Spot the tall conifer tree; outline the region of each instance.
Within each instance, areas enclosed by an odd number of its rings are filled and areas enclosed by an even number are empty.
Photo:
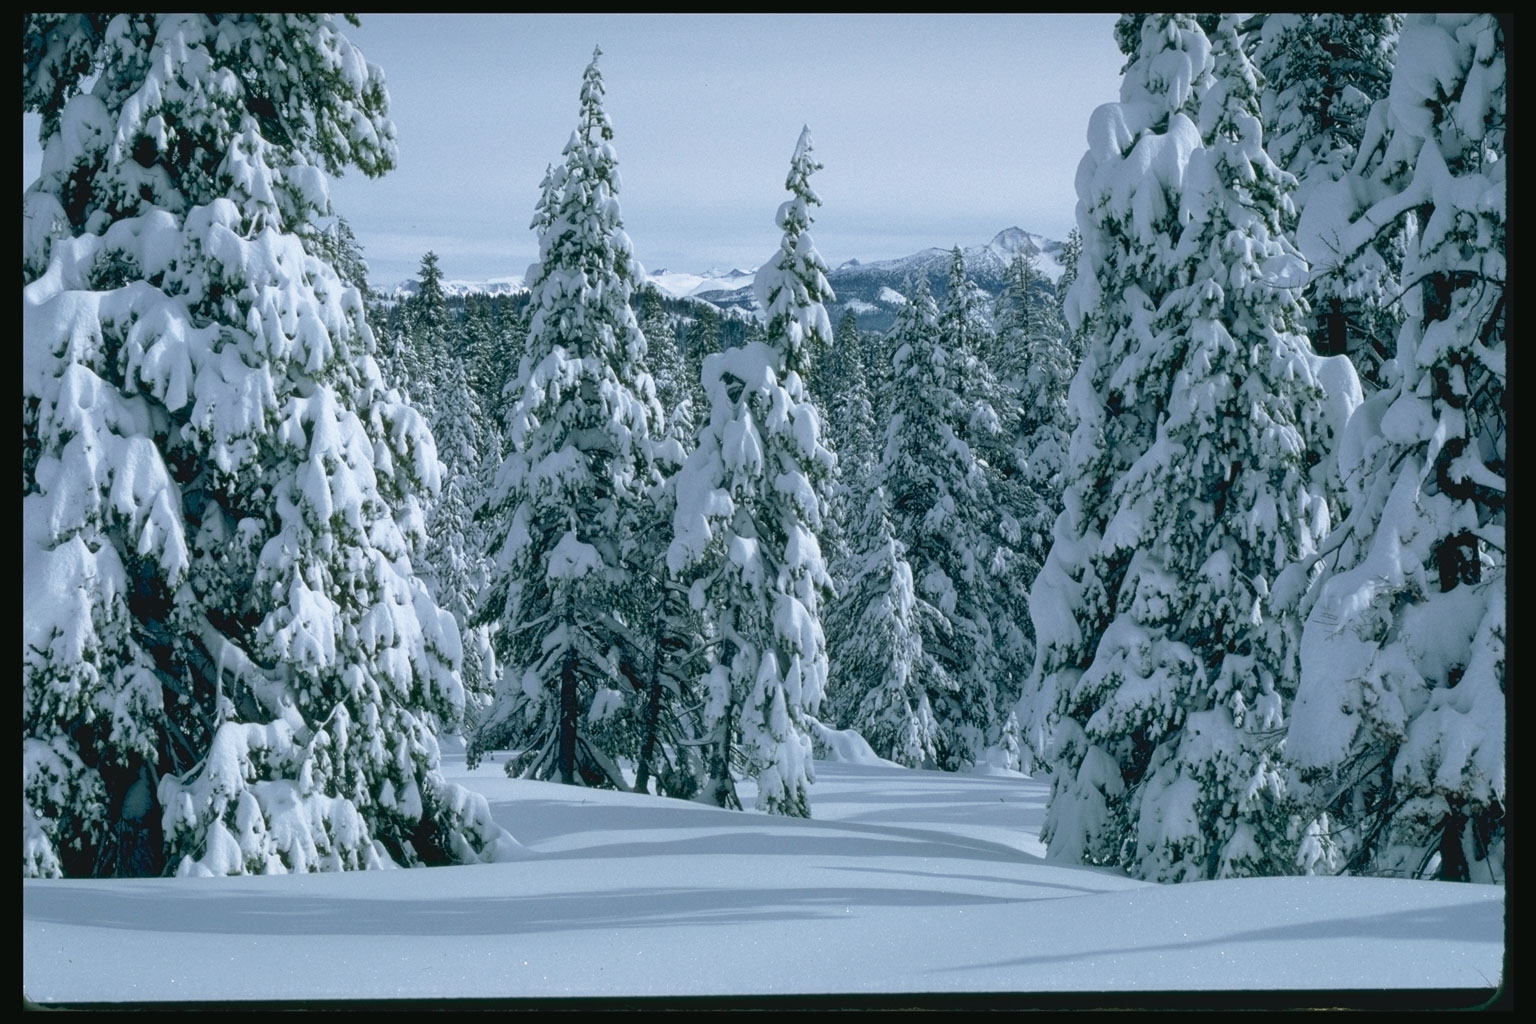
[[[1098,108],[1090,125],[1090,150],[1077,177],[1085,259],[1068,305],[1084,326],[1087,350],[1071,393],[1079,420],[1072,442],[1072,475],[1050,555],[1033,589],[1031,606],[1039,643],[1033,723],[1037,745],[1051,766],[1053,787],[1044,835],[1053,854],[1122,867],[1141,877],[1168,881],[1296,870],[1280,752],[1297,669],[1299,623],[1294,605],[1270,598],[1267,583],[1294,559],[1313,553],[1328,524],[1325,503],[1309,482],[1307,456],[1322,397],[1311,376],[1298,296],[1304,267],[1281,227],[1292,181],[1264,154],[1256,79],[1228,17],[1217,23],[1215,43],[1187,16],[1147,15],[1117,103]]]
[[[583,76],[579,122],[564,150],[564,168],[546,177],[535,225],[540,227],[540,261],[532,275],[531,321],[522,371],[511,396],[508,425],[512,450],[498,472],[489,504],[495,576],[481,617],[497,623],[495,641],[503,672],[495,703],[470,751],[472,758],[488,747],[513,746],[524,752],[508,770],[569,783],[628,788],[618,757],[625,755],[623,719],[635,709],[646,645],[630,613],[636,596],[634,554],[641,512],[657,478],[651,450],[663,419],[645,363],[646,343],[628,302],[640,274],[619,217],[617,164],[596,51]]]
[[[708,683],[706,726],[710,731],[709,796],[724,806],[736,802],[730,764],[737,752],[758,785],[758,807],[773,813],[809,816],[812,748],[805,714],[816,714],[826,682],[827,666],[820,611],[832,588],[817,539],[825,512],[824,490],[835,460],[820,441],[820,415],[808,396],[803,378],[819,348],[828,344],[832,334],[824,303],[832,298],[823,263],[809,234],[812,206],[820,203],[808,180],[817,168],[808,128],[800,135],[785,184],[792,196],[780,206],[776,221],[784,233],[778,253],[760,268],[755,285],[768,336],[706,357],[702,377],[710,402],[709,418],[679,478],[675,536],[668,560],[674,572],[692,568],[701,602],[714,611],[724,649]]]

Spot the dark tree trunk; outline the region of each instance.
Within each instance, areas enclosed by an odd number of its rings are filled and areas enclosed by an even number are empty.
[[[718,806],[731,809],[741,809],[741,804],[734,789],[730,766],[732,708],[727,707],[725,719],[719,724],[715,743],[710,752],[708,772],[711,799]]]
[[[1470,870],[1462,843],[1462,836],[1466,823],[1466,817],[1458,811],[1453,811],[1443,820],[1440,847],[1440,866],[1438,875],[1440,879],[1465,882],[1470,881]]]
[[[575,777],[576,743],[578,706],[577,697],[577,675],[574,655],[568,655],[562,664],[559,715],[559,729],[557,755],[557,769],[562,783],[573,784]]]
[[[648,792],[651,768],[656,751],[658,727],[663,690],[657,677],[657,672],[653,669],[643,721],[644,736],[637,766],[634,788],[636,792]]]

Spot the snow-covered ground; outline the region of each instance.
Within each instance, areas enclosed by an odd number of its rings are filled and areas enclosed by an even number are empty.
[[[1380,879],[1276,878],[1155,886],[1108,871],[1046,862],[1038,837],[1047,790],[1042,782],[1000,770],[963,775],[908,770],[880,763],[818,762],[811,821],[721,810],[682,801],[506,779],[500,759],[468,772],[458,747],[445,748],[445,773],[485,793],[497,817],[524,845],[514,862],[468,867],[274,877],[23,882],[23,991],[35,1003],[414,1000],[555,1000],[573,997],[747,997],[811,997],[811,1005],[1027,1005],[1036,998],[1071,1006],[1167,1005],[1166,999],[1210,1005],[1479,1005],[1499,983],[1505,963],[1504,887]]]

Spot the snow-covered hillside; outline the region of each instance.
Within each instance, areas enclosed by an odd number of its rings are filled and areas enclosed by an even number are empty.
[[[677,298],[685,298],[710,292],[731,291],[743,288],[750,288],[756,272],[755,268],[748,270],[736,268],[725,270],[714,268],[700,273],[678,272],[664,269],[648,273],[647,280],[664,294]]]

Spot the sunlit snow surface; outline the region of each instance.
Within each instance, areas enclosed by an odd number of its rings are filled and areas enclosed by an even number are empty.
[[[519,861],[484,866],[276,877],[23,882],[23,983],[25,998],[40,1003],[417,999],[548,999],[565,997],[847,995],[851,1005],[874,993],[1036,993],[1124,993],[1295,990],[1492,989],[1504,969],[1503,887],[1378,879],[1286,878],[1154,886],[1100,870],[1045,862],[1037,836],[1048,786],[1009,772],[951,775],[881,765],[817,762],[812,820],[792,820],[665,799],[506,779],[500,759],[467,772],[459,746],[446,742],[445,773],[485,793],[495,815],[526,847]]]

